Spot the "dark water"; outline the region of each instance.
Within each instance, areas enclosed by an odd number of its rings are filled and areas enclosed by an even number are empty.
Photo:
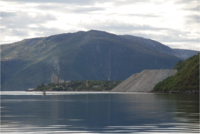
[[[180,133],[199,133],[199,95],[162,94],[132,93],[99,93],[83,92],[85,93],[77,92],[73,93],[67,92],[68,93],[56,92],[48,92],[46,96],[42,96],[42,92],[1,92],[1,133],[32,134],[38,134],[73,133],[71,134],[80,133],[85,133],[83,134],[92,133],[96,134],[103,133],[111,134],[118,133],[127,133],[150,134],[154,134],[171,133],[175,134]]]

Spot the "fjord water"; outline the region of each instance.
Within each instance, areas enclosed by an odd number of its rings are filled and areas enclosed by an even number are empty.
[[[45,97],[41,92],[24,92],[20,91],[16,92],[9,92],[1,91],[1,134],[19,134],[37,134],[74,133],[72,134],[81,133],[92,133],[94,134],[105,133],[109,134],[120,133],[157,134],[168,133],[174,134],[181,133],[199,133],[199,95],[169,94],[138,93],[120,93],[98,92],[47,92]]]

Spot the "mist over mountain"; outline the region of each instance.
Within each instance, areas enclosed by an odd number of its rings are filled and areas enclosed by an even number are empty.
[[[176,49],[172,49],[156,41],[139,37],[127,35],[116,35],[101,31],[90,30],[86,32],[67,33],[39,38],[27,39],[14,43],[1,46],[1,90],[25,90],[28,88],[35,87],[39,84],[44,83],[50,83],[52,73],[58,74],[60,78],[66,81],[77,80],[123,80],[135,73],[140,72],[145,69],[170,69],[174,67],[177,62],[192,56],[198,53],[198,51]]]

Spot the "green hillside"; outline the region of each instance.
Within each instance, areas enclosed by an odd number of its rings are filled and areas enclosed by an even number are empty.
[[[153,90],[154,91],[173,91],[177,90],[180,91],[195,90],[199,90],[199,57],[200,55],[198,54],[184,61],[179,61],[174,68],[175,69],[179,70],[178,71],[174,76],[169,77],[156,85]]]
[[[141,42],[137,44],[137,41],[127,39],[123,37],[105,32],[92,30],[87,32],[68,33],[39,38],[27,39],[11,44],[1,46],[1,90],[26,90],[29,88],[35,87],[42,83],[50,83],[52,73],[59,75],[64,81],[87,80],[123,80],[135,73],[140,72],[145,69],[169,69],[173,68],[180,58],[146,47]]]

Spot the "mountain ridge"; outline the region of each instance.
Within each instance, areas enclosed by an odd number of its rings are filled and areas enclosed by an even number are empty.
[[[155,41],[151,39],[146,39],[142,37],[138,37],[130,35],[122,35],[122,37],[124,37],[128,39],[133,40],[138,43],[145,46],[146,47],[160,52],[163,53],[175,56],[180,58],[184,60],[194,55],[193,51],[194,52],[197,52],[195,53],[196,55],[199,51],[192,50],[182,49],[173,49],[168,46],[164,45],[161,43],[157,41]]]
[[[14,87],[17,90],[22,90],[44,83],[49,83],[52,73],[59,74],[65,81],[68,80],[123,80],[134,73],[140,72],[145,69],[171,69],[181,58],[154,50],[155,49],[150,49],[144,45],[135,41],[125,38],[119,35],[112,34],[101,31],[91,30],[86,32],[66,33],[46,37],[27,39],[7,45],[1,46],[1,62],[2,66],[1,69],[2,75],[1,82],[2,90],[13,90]]]

